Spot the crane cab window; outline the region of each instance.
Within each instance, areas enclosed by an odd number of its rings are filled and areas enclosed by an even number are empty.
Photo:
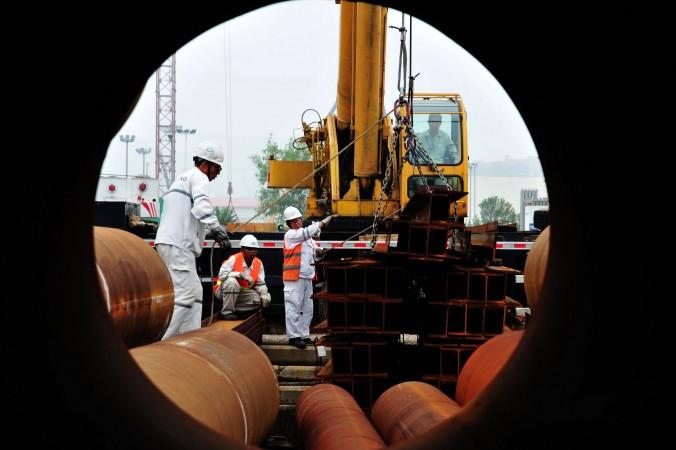
[[[454,121],[453,118],[458,118],[458,115],[443,115],[435,112],[427,115],[427,117],[421,120],[424,116],[417,119],[415,126],[417,141],[417,146],[423,150],[420,159],[421,163],[431,165],[430,159],[437,165],[457,165],[461,160],[458,129],[459,127],[459,120]]]

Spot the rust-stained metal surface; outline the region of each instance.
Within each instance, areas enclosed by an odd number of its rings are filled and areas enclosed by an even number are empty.
[[[265,326],[265,318],[261,309],[245,319],[233,321],[231,320],[219,320],[216,313],[210,324],[210,319],[206,319],[202,321],[202,327],[207,327],[215,329],[225,329],[232,330],[244,335],[257,344],[262,344],[262,337]]]
[[[524,270],[524,287],[528,306],[534,311],[539,303],[542,286],[546,271],[549,253],[550,228],[548,225],[540,234],[535,241],[526,259]]]
[[[385,391],[374,404],[370,417],[376,429],[388,445],[397,443],[423,433],[448,418],[458,413],[461,409],[461,406],[435,387],[423,382],[412,381],[398,384]]]
[[[634,136],[648,138],[640,148],[666,148],[673,139],[663,88],[671,86],[669,16],[643,4],[632,8],[631,29],[627,20],[604,20],[606,12],[564,7],[534,22],[520,4],[500,9],[500,16],[482,17],[483,3],[467,4],[460,21],[440,12],[438,2],[386,2],[382,3],[420,18],[476,56],[503,85],[526,124],[537,148],[551,201],[551,256],[541,302],[525,336],[491,392],[430,435],[412,438],[411,449],[557,449],[659,448],[672,438],[669,416],[662,411],[674,384],[665,366],[665,356],[673,351],[667,334],[673,327],[673,315],[667,313],[674,286],[664,256],[668,249],[648,244],[628,249],[634,230],[607,222],[629,209],[654,211],[661,196],[646,194],[645,183],[625,188],[626,178],[607,167]],[[13,327],[5,335],[23,337],[6,341],[8,359],[5,409],[12,412],[5,425],[7,440],[18,438],[27,447],[49,448],[224,449],[244,446],[223,444],[218,434],[204,429],[151,389],[111,326],[98,326],[106,312],[96,277],[91,230],[96,184],[109,143],[138,98],[140,87],[161,61],[202,32],[270,2],[233,2],[203,14],[186,8],[178,18],[172,11],[162,11],[176,26],[158,19],[158,10],[137,8],[125,17],[125,26],[162,39],[139,39],[138,33],[122,33],[118,14],[97,15],[85,23],[74,14],[61,14],[34,27],[45,34],[43,57],[22,59],[22,77],[44,77],[44,67],[56,62],[67,69],[48,72],[58,90],[49,90],[59,111],[33,129],[40,142],[52,142],[57,131],[78,124],[78,137],[63,145],[34,145],[29,160],[43,168],[68,167],[74,176],[55,183],[29,183],[28,199],[36,199],[42,214],[38,244],[49,244],[43,261],[51,266],[38,281],[49,289],[49,299],[40,301],[38,314],[31,314],[30,327],[15,335]],[[5,282],[5,290],[25,289],[25,269],[36,262],[25,257],[12,261]],[[85,26],[86,37],[125,57],[125,64],[110,64],[110,51],[94,51],[75,43]],[[638,164],[635,170],[658,169],[649,180],[660,180],[668,164]],[[575,96],[575,109],[557,100],[569,93]],[[618,331],[627,328],[635,332],[625,339],[618,339]],[[587,124],[575,128],[574,138],[568,137],[573,121]],[[571,162],[571,147],[583,162]],[[6,257],[20,252],[11,244]],[[425,64],[419,84],[431,68]],[[627,86],[646,88],[628,93]],[[564,64],[572,56],[577,64]],[[6,295],[8,306],[15,296]]]
[[[524,330],[517,330],[504,333],[489,340],[477,348],[469,358],[461,370],[457,382],[455,400],[461,405],[465,405],[480,393],[492,381],[508,360],[518,345],[523,335]]]
[[[222,374],[207,360],[184,348],[157,343],[152,345],[138,347],[131,350],[131,355],[145,374],[162,393],[187,414],[211,429],[238,442],[245,442],[247,436],[245,427],[244,412],[238,395],[230,379]]]
[[[168,270],[158,254],[140,238],[126,231],[103,227],[94,227],[94,242],[97,271],[102,293],[115,329],[129,348],[157,341],[161,338],[170,322],[174,304],[174,293],[173,284]]]
[[[270,361],[260,348],[244,335],[224,328],[209,327],[149,345],[132,349],[131,354],[142,370],[162,392],[188,414],[210,428],[238,442],[248,444],[260,444],[273,428],[278,413],[279,389],[276,377]]]
[[[382,448],[386,445],[360,407],[348,392],[337,386],[330,384],[318,384],[304,391],[297,400],[296,415],[298,429],[302,437],[305,450],[365,450]]]

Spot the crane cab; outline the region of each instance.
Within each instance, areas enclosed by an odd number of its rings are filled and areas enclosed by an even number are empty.
[[[406,164],[403,165],[400,181],[400,196],[403,205],[407,204],[414,192],[416,185],[443,185],[447,182],[454,191],[468,192],[468,159],[465,109],[460,94],[414,94],[410,122],[414,134],[407,137],[409,151]],[[457,201],[457,210],[458,218],[467,217],[468,196]],[[406,157],[406,149],[402,144],[400,158]],[[454,208],[452,204],[450,214],[454,215]],[[410,149],[414,141],[416,149]],[[435,171],[435,165],[439,172]]]

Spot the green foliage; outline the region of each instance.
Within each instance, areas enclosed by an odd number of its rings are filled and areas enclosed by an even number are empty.
[[[310,160],[310,152],[305,146],[297,148],[294,147],[292,139],[284,147],[280,147],[268,137],[266,147],[257,155],[251,156],[251,160],[255,164],[257,171],[257,177],[260,185],[259,194],[259,199],[260,205],[256,213],[264,212],[265,216],[273,218],[279,224],[283,224],[283,212],[286,207],[291,206],[296,206],[303,214],[306,208],[306,201],[308,194],[308,189],[294,189],[280,201],[272,206],[283,194],[286,190],[278,189],[270,189],[266,187],[268,167],[267,159],[286,160]]]
[[[515,223],[517,220],[517,216],[515,211],[511,204],[501,197],[493,196],[485,199],[479,204],[481,220],[482,224],[493,222],[497,222],[501,224],[510,223]]]
[[[236,222],[238,218],[234,207],[229,206],[227,207],[215,207],[214,212],[216,216],[219,223],[224,226],[227,226],[228,224]]]

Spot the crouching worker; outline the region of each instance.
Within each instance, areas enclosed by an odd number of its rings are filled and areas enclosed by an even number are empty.
[[[265,308],[269,306],[271,298],[265,283],[265,276],[263,264],[256,256],[259,247],[257,239],[252,234],[247,234],[240,241],[241,251],[230,256],[222,265],[218,275],[220,286],[217,291],[217,295],[223,299],[223,307],[220,314],[224,320],[235,320],[249,316],[261,307]]]

